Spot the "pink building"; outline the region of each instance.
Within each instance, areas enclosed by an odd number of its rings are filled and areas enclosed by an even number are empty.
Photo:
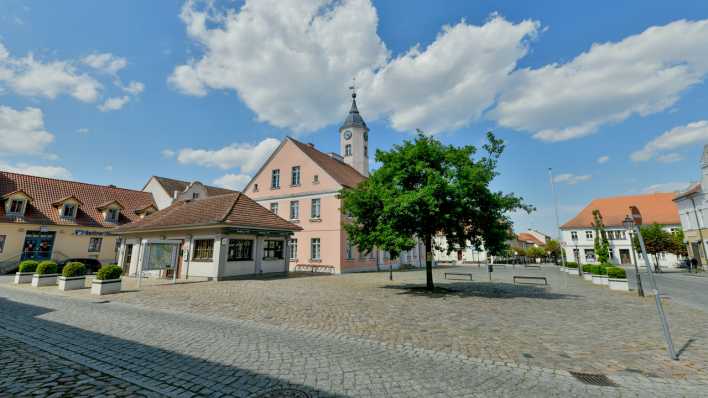
[[[356,103],[356,94],[352,94],[352,105],[347,117],[339,129],[340,153],[324,153],[315,148],[313,144],[306,144],[289,137],[285,138],[245,188],[243,192],[263,206],[304,229],[295,233],[288,246],[291,270],[299,269],[316,270],[337,273],[364,271],[386,268],[390,265],[398,267],[401,263],[420,266],[425,254],[422,245],[402,254],[399,259],[392,259],[384,252],[361,253],[348,240],[342,224],[348,220],[341,210],[341,202],[338,193],[341,189],[355,186],[368,177],[368,127],[359,113]]]

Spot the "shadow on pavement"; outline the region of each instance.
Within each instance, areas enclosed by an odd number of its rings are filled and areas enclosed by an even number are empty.
[[[433,292],[428,291],[424,285],[420,284],[386,285],[382,288],[387,289],[400,290],[400,294],[412,295],[432,298],[457,297],[475,297],[509,299],[510,298],[528,298],[552,300],[563,299],[574,299],[580,297],[576,295],[555,293],[550,292],[547,287],[543,287],[524,285],[516,285],[508,283],[482,282],[467,282],[465,283],[446,283],[442,286],[438,285]]]
[[[54,309],[16,302],[0,296],[0,339],[4,336],[11,338],[84,366],[91,364],[91,368],[151,390],[166,396],[177,396],[183,393],[191,393],[197,396],[221,395],[255,397],[277,397],[284,396],[303,397],[338,396],[308,386],[291,383],[286,380],[240,368],[210,361],[143,344],[98,333],[39,318],[42,314],[51,313]],[[17,372],[24,372],[20,365]]]

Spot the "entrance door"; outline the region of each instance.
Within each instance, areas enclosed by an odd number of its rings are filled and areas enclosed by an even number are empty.
[[[40,261],[51,259],[52,251],[55,238],[55,231],[48,232],[34,231],[27,231],[23,247],[22,260],[29,259]]]
[[[619,249],[620,258],[621,264],[630,264],[631,262],[630,252],[629,249]]]

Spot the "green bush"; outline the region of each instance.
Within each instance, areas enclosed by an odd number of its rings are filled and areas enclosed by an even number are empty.
[[[578,264],[575,262],[566,262],[566,267],[569,268],[578,268]]]
[[[96,279],[101,280],[108,280],[117,279],[121,276],[123,271],[121,267],[117,265],[113,264],[114,265],[108,265],[102,266],[99,270],[96,275]]]
[[[83,276],[87,274],[87,270],[84,264],[80,262],[68,262],[64,267],[62,271],[62,276],[66,278],[72,277]]]
[[[33,260],[25,260],[21,262],[20,263],[18,267],[18,272],[35,272],[39,263],[37,261]]]
[[[626,272],[624,269],[617,267],[609,267],[611,268],[607,268],[607,273],[609,278],[618,279],[626,279]]]
[[[40,275],[49,274],[56,274],[57,272],[57,263],[51,260],[47,260],[40,262],[37,266],[35,273]]]
[[[607,275],[607,266],[603,265],[592,265],[590,268],[590,272],[594,275]]]
[[[583,272],[586,273],[592,273],[592,265],[590,264],[584,264],[582,267]]]

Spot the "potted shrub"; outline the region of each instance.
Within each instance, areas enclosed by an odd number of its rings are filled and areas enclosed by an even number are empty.
[[[608,285],[607,278],[607,267],[604,265],[595,265],[591,267],[592,277],[592,283],[600,285]]]
[[[566,267],[567,273],[568,273],[572,275],[579,275],[578,264],[574,262],[568,262],[566,263]]]
[[[583,272],[583,276],[584,280],[591,281],[592,281],[592,265],[590,264],[584,264],[582,267]]]
[[[81,289],[85,287],[86,275],[87,271],[85,265],[80,262],[69,262],[64,267],[62,271],[62,275],[58,277],[58,281],[59,289],[63,291]]]
[[[608,279],[608,285],[611,290],[629,291],[629,285],[628,280],[626,276],[626,272],[623,268],[615,267],[611,267],[607,269]]]
[[[57,272],[58,267],[56,262],[50,260],[46,260],[40,262],[37,266],[32,278],[32,286],[36,287],[45,286],[56,285],[58,273]]]
[[[32,280],[32,276],[35,272],[38,265],[38,262],[34,260],[23,260],[18,266],[18,270],[15,276],[14,283],[19,284],[30,283]]]
[[[91,293],[97,295],[102,295],[116,293],[120,292],[121,288],[121,282],[122,268],[114,264],[115,265],[108,265],[101,267],[96,274],[96,278],[92,282]]]

